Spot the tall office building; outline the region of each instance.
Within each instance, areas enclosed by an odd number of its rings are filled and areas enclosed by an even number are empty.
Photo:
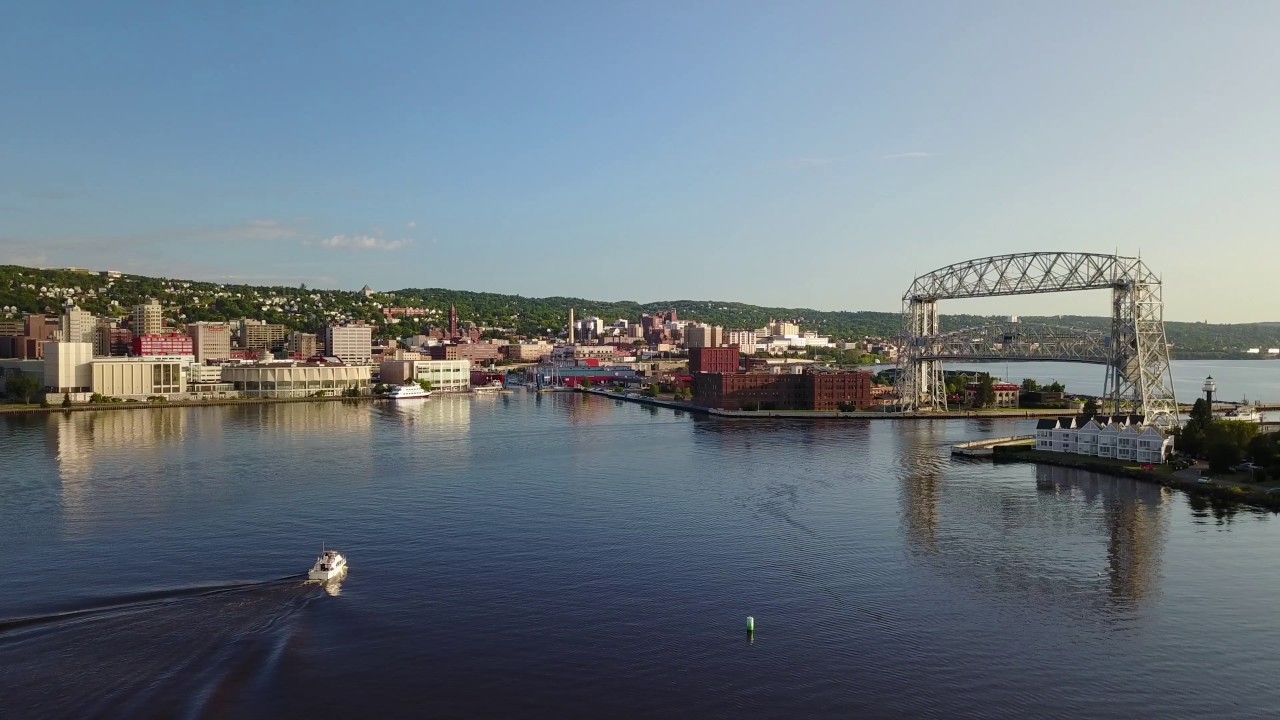
[[[96,318],[89,312],[81,309],[74,305],[67,305],[62,318],[62,341],[73,343],[94,343],[96,336]]]
[[[713,348],[722,346],[724,342],[724,327],[698,323],[687,325],[685,329],[686,345],[690,348]]]
[[[240,321],[240,346],[246,349],[270,349],[277,341],[285,340],[288,330],[283,324],[268,324],[262,321],[246,319]]]
[[[112,318],[98,318],[95,329],[94,352],[95,356],[105,357],[130,355],[133,335],[129,329],[119,327],[119,321]]]
[[[325,331],[325,342],[328,355],[341,359],[344,363],[353,364],[366,364],[371,362],[372,356],[371,348],[372,344],[372,326],[365,325],[328,326]]]
[[[134,336],[147,335],[160,335],[163,331],[163,321],[162,308],[158,300],[151,298],[146,303],[134,306],[131,329]]]
[[[226,323],[196,322],[187,325],[187,333],[192,339],[192,351],[198,362],[227,359],[231,358],[231,329]]]
[[[317,355],[319,350],[317,336],[311,333],[293,332],[288,336],[287,343],[287,349],[290,353],[299,355],[304,360]]]

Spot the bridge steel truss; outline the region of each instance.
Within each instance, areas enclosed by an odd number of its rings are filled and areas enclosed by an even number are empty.
[[[983,361],[1064,361],[1108,365],[1111,358],[1110,340],[1106,333],[1070,327],[1012,321],[1007,323],[985,325],[942,333],[921,355],[922,360]]]
[[[938,305],[941,300],[1107,289],[1112,292],[1112,332],[1103,338],[1101,353],[1096,345],[1086,351],[1089,358],[1079,357],[1079,343],[1089,344],[1078,336],[1068,348],[1055,355],[1045,352],[1006,359],[1105,362],[1107,369],[1104,397],[1111,413],[1128,411],[1144,414],[1153,422],[1169,425],[1179,422],[1164,324],[1161,280],[1138,258],[1099,254],[1064,252],[1038,252],[994,256],[954,264],[917,277],[903,297],[904,332],[901,341],[898,382],[902,411],[946,410],[946,394],[942,360],[956,358],[989,359],[979,355],[951,355],[958,332],[941,333]]]

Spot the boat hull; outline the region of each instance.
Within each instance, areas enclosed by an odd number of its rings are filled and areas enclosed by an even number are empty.
[[[342,567],[330,570],[312,570],[308,572],[308,579],[312,581],[327,582],[342,577],[346,572],[347,568],[345,564]]]

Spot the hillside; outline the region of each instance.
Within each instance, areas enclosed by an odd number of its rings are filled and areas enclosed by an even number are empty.
[[[356,292],[299,287],[238,285],[127,275],[112,279],[95,272],[38,269],[16,266],[0,266],[0,308],[14,308],[10,315],[58,312],[67,299],[100,316],[124,316],[131,306],[154,296],[164,305],[166,317],[176,323],[254,318],[312,332],[332,321],[361,320],[378,324],[381,338],[417,333],[418,325],[384,323],[381,307],[408,306],[433,309],[432,324],[443,324],[450,304],[456,305],[462,318],[494,330],[494,334],[545,335],[564,331],[570,306],[579,317],[598,316],[608,321],[620,318],[637,321],[641,313],[675,309],[680,317],[735,328],[759,328],[772,319],[794,320],[807,329],[839,339],[894,336],[901,326],[897,313],[857,311],[821,311],[804,308],[767,307],[724,301],[605,302],[566,297],[531,298],[513,295],[442,289],[404,289],[366,297]],[[1165,329],[1178,357],[1234,357],[1251,347],[1280,347],[1280,323],[1224,324],[1168,322]],[[1106,331],[1110,318],[1073,316],[1040,317],[1022,316],[1025,322],[1045,322]],[[1003,318],[968,315],[943,315],[943,329],[959,329]]]

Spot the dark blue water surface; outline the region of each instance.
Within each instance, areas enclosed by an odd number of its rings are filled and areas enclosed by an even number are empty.
[[[1269,513],[1209,508],[1157,486],[1055,468],[952,461],[948,446],[962,439],[1027,431],[1027,421],[725,421],[571,394],[521,395],[484,398],[445,397],[394,405],[325,403],[61,414],[0,419],[0,545],[4,550],[0,619],[0,717],[656,717],[1268,718],[1280,711],[1279,525]],[[344,583],[327,591],[300,579],[323,542],[349,552],[352,570]],[[754,639],[744,632],[747,615],[757,618]]]

